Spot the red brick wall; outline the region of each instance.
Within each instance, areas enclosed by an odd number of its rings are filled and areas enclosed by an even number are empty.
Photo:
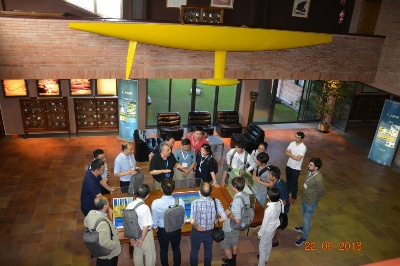
[[[125,74],[125,61],[128,44],[126,41],[69,29],[67,20],[25,19],[0,17],[0,79],[25,78],[25,79],[54,78],[66,79],[79,77],[86,78],[122,78]],[[226,76],[231,78],[250,79],[332,79],[373,81],[384,39],[352,36],[334,35],[332,44],[297,49],[274,51],[228,53],[227,57]],[[214,57],[213,52],[189,51],[138,44],[131,78],[207,78],[213,76]]]
[[[374,82],[370,83],[371,85],[382,89],[397,95],[400,95],[400,14],[400,4],[398,0],[384,0],[381,5],[380,12],[375,30],[375,34],[384,35],[386,37],[378,66],[378,71]]]

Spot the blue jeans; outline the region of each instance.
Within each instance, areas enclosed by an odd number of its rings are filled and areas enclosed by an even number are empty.
[[[289,195],[291,193],[292,200],[293,199],[297,199],[298,185],[298,179],[300,174],[300,170],[293,169],[288,166],[286,166],[286,179],[288,191]]]
[[[197,266],[198,264],[198,255],[200,248],[201,243],[203,242],[204,244],[204,265],[207,266],[211,266],[212,257],[212,253],[213,239],[211,235],[211,231],[206,233],[204,233],[200,232],[193,228],[191,232],[190,240],[191,242],[190,263],[191,266]]]
[[[302,237],[303,239],[307,239],[311,226],[311,219],[314,212],[318,203],[318,201],[315,203],[311,205],[304,203],[304,201],[301,202],[302,206],[301,211],[303,218],[303,232]]]

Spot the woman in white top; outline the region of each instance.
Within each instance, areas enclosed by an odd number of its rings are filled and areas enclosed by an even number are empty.
[[[251,156],[254,162],[255,160],[256,162],[256,158],[259,153],[266,152],[266,150],[268,146],[269,145],[265,142],[261,142],[258,147],[258,149],[252,151]]]
[[[265,210],[263,219],[261,227],[258,233],[258,239],[260,240],[259,247],[259,261],[258,266],[264,266],[268,259],[270,255],[272,247],[272,240],[277,227],[280,225],[279,216],[281,212],[281,206],[279,203],[280,195],[280,191],[276,188],[271,188],[268,192],[267,196],[269,201]]]

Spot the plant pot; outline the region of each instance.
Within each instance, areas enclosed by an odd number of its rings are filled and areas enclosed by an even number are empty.
[[[328,124],[324,124],[320,123],[318,127],[318,130],[321,132],[329,132],[329,129],[330,125]]]

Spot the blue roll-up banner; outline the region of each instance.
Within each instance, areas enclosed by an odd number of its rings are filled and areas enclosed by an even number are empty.
[[[119,137],[124,140],[129,141],[133,141],[133,136],[134,130],[136,130],[138,126],[137,104],[138,94],[138,84],[137,80],[131,80],[119,79],[118,82],[119,117]]]
[[[399,141],[400,119],[400,103],[388,100],[386,100],[383,109],[376,133],[372,144],[368,158],[373,161],[386,166],[391,166]]]

